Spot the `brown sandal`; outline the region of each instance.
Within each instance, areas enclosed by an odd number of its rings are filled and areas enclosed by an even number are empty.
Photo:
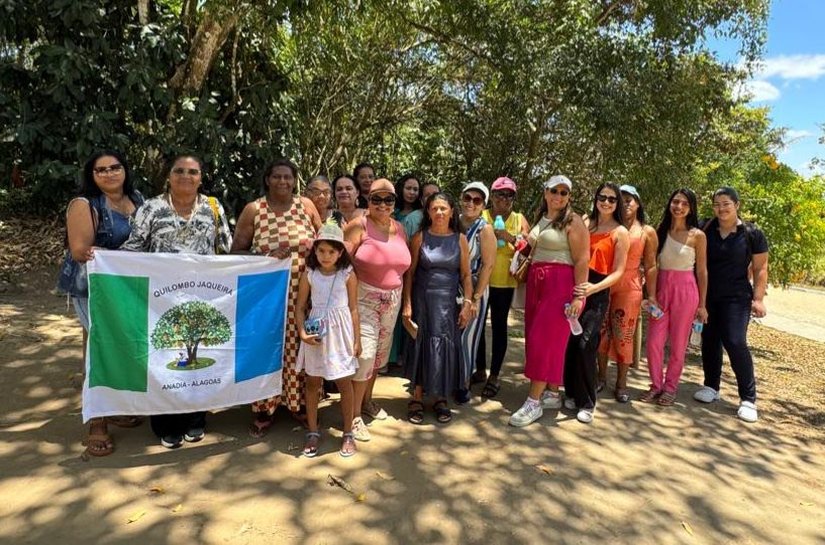
[[[111,416],[105,418],[106,422],[122,428],[132,428],[140,426],[143,422],[143,418],[139,416]]]
[[[675,402],[677,397],[675,392],[664,392],[658,399],[657,403],[661,406],[673,406]]]
[[[114,451],[114,444],[108,432],[105,419],[96,420],[90,424],[88,437],[82,443],[86,448],[84,454],[97,457],[108,456]]]
[[[661,392],[651,388],[645,392],[639,397],[639,401],[646,403],[654,403],[658,398],[661,394]]]
[[[262,438],[272,426],[274,422],[274,415],[270,415],[265,412],[257,412],[248,432],[252,437],[258,439]]]

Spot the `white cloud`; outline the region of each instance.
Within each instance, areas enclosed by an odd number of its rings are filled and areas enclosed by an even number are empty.
[[[814,135],[811,132],[806,130],[801,130],[791,129],[786,131],[785,136],[786,141],[791,141],[800,140]]]
[[[780,90],[768,81],[760,80],[751,80],[742,84],[734,91],[734,95],[738,98],[747,98],[752,102],[772,101],[780,98],[781,94]]]
[[[761,79],[774,77],[778,77],[784,80],[803,79],[809,79],[816,80],[825,74],[825,54],[816,54],[812,55],[786,55],[768,58],[757,65],[756,76]]]

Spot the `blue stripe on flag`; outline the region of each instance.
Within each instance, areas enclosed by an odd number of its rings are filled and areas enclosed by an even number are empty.
[[[239,276],[237,282],[235,345],[235,383],[240,382],[281,370],[282,364],[287,301],[286,297],[290,273],[289,269],[268,273]]]

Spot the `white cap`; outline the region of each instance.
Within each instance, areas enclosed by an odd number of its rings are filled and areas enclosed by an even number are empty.
[[[549,189],[555,187],[559,185],[563,185],[572,191],[572,182],[566,176],[562,175],[553,175],[549,180],[544,183],[544,189]]]
[[[461,192],[463,193],[470,190],[474,190],[478,191],[483,194],[484,198],[485,206],[489,199],[489,190],[483,182],[477,181],[472,181],[465,185]]]

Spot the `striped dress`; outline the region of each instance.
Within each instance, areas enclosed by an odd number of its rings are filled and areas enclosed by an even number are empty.
[[[469,384],[470,377],[475,366],[475,357],[481,337],[486,333],[484,328],[487,309],[489,292],[489,287],[478,302],[477,316],[466,326],[461,335],[461,359],[459,383],[463,387]],[[465,234],[469,247],[469,260],[473,286],[477,284],[482,265],[481,244],[481,234],[487,222],[480,216],[470,226]],[[463,295],[471,298],[473,293]]]

